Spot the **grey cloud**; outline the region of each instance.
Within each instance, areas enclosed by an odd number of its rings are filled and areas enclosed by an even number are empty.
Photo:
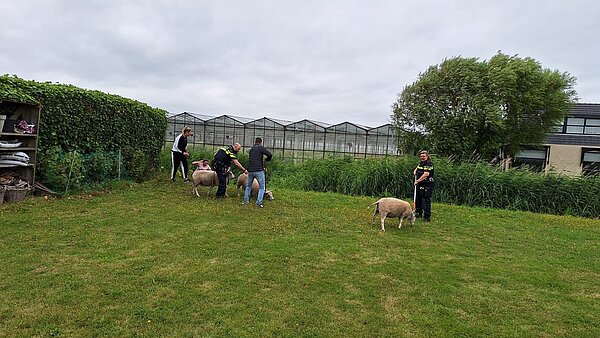
[[[45,2],[22,0],[0,2],[0,72],[18,75],[27,79],[68,83],[132,98],[173,112],[192,111],[210,115],[227,114],[254,117],[267,116],[284,119],[311,119],[334,123],[346,120],[372,126],[388,123],[391,111],[390,106],[404,86],[413,82],[428,66],[453,56],[488,58],[501,49],[504,53],[535,57],[545,67],[569,72],[578,78],[577,90],[583,102],[600,102],[600,70],[595,66],[599,48],[594,40],[600,26],[596,14],[600,6],[590,1],[469,1],[336,1],[156,1],[59,1]]]

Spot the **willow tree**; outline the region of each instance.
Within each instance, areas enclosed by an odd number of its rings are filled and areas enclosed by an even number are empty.
[[[531,58],[522,58],[499,53],[487,60],[457,57],[445,60],[439,65],[430,66],[414,83],[405,87],[393,105],[392,119],[399,132],[399,139],[405,139],[400,146],[415,147],[414,143],[406,139],[421,139],[437,154],[463,160],[474,158],[492,159],[503,146],[509,153],[513,153],[522,145],[536,145],[542,143],[546,134],[562,119],[576,100],[575,78],[568,73],[543,68],[539,62]],[[409,152],[414,149],[404,149]]]

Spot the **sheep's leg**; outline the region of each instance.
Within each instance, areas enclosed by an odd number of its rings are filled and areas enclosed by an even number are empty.
[[[384,225],[385,219],[387,215],[388,214],[381,214],[381,230],[385,232],[385,228]]]
[[[198,185],[195,185],[193,188],[193,192],[195,192],[196,196],[199,197],[200,197],[200,195],[198,191]]]
[[[399,224],[398,228],[400,229],[402,225],[402,222],[404,217],[402,216],[400,216],[399,219]]]

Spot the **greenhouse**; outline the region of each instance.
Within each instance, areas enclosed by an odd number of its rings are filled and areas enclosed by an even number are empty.
[[[254,143],[255,137],[262,137],[264,146],[271,150],[276,158],[283,159],[291,159],[295,162],[302,162],[309,159],[327,158],[333,156],[351,156],[357,158],[364,158],[374,156],[397,155],[398,151],[395,131],[391,124],[385,124],[374,128],[349,122],[344,122],[334,125],[305,119],[298,121],[289,121],[265,117],[256,119],[227,115],[217,117],[187,112],[168,116],[168,126],[165,138],[165,145],[170,145],[175,137],[187,126],[191,128],[194,135],[188,139],[188,149],[200,148],[216,150],[220,147],[238,142],[242,145],[242,151],[247,151]]]

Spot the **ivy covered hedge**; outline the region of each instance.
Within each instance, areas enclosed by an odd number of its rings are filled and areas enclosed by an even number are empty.
[[[42,106],[41,119],[39,123],[40,132],[37,151],[41,155],[53,148],[58,147],[66,152],[77,152],[83,154],[121,150],[124,155],[124,164],[131,178],[139,180],[144,179],[149,171],[156,170],[159,164],[160,154],[167,126],[166,111],[158,108],[153,108],[142,102],[98,91],[82,89],[71,85],[38,82],[21,79],[15,76],[3,75],[0,79],[0,99],[32,103],[37,103]]]

